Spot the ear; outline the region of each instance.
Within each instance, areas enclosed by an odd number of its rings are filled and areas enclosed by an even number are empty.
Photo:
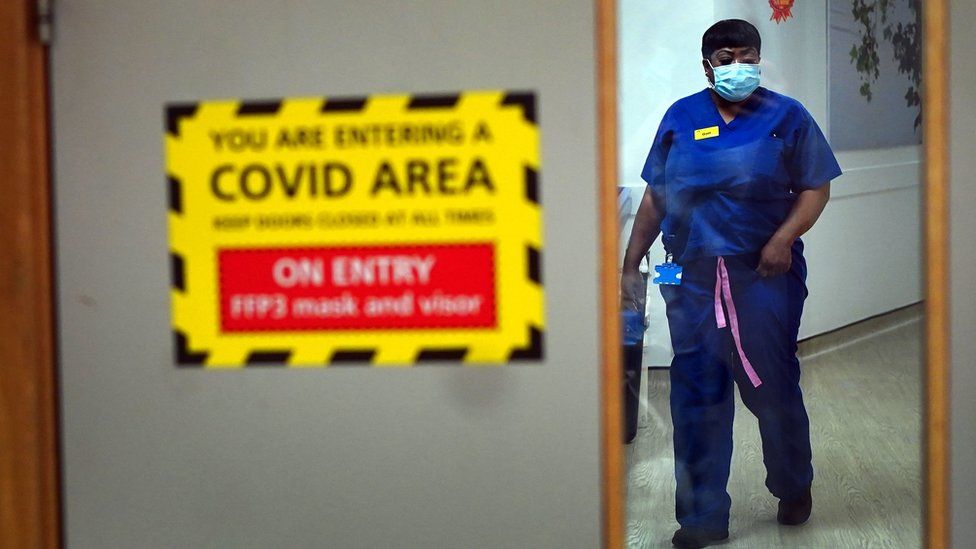
[[[713,70],[709,63],[706,59],[702,59],[702,64],[707,80],[713,84],[714,84],[714,77]]]

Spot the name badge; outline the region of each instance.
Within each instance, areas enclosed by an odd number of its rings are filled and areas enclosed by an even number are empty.
[[[694,137],[695,141],[700,140],[716,137],[719,135],[719,126],[713,126],[711,127],[703,128],[695,130]]]
[[[681,285],[682,269],[680,265],[669,262],[654,266],[654,269],[657,275],[652,281],[653,284],[666,285]]]

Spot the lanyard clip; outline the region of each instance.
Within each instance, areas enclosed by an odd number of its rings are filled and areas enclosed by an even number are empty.
[[[665,253],[665,263],[669,264],[673,263],[672,245],[676,236],[673,234],[667,234],[662,240],[664,245]]]

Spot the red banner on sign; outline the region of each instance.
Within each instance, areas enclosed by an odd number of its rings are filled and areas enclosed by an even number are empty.
[[[221,332],[321,330],[369,330],[427,328],[491,328],[497,326],[494,281],[494,249],[491,243],[474,244],[262,249],[219,249]]]

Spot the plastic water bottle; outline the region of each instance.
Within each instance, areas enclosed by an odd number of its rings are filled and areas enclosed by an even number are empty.
[[[638,345],[642,345],[645,329],[643,313],[635,310],[622,310],[622,337],[624,346]]]

